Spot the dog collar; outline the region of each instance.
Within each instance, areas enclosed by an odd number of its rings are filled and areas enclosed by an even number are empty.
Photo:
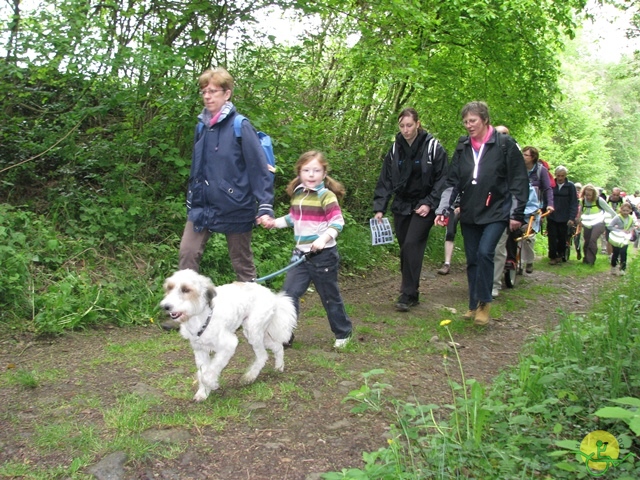
[[[197,337],[200,337],[203,333],[209,324],[212,317],[213,310],[212,310],[207,318],[205,322],[201,328],[197,333]]]

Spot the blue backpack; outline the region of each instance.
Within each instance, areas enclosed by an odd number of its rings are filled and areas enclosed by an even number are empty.
[[[267,169],[275,176],[276,168],[276,161],[273,149],[271,137],[267,134],[258,130],[257,134],[262,148],[265,154],[267,161]],[[247,118],[242,115],[236,114],[233,125],[235,137],[241,139],[242,137],[241,124]],[[204,124],[199,121],[197,128],[197,139],[200,136],[204,128]]]

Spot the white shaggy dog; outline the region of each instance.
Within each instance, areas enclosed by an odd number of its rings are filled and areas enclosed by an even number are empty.
[[[289,340],[296,325],[296,312],[291,298],[282,293],[275,294],[267,288],[255,283],[235,283],[215,287],[210,279],[190,269],[177,271],[164,282],[165,295],[160,305],[175,320],[180,322],[180,334],[189,340],[194,351],[199,387],[194,397],[195,402],[205,400],[211,391],[219,387],[219,376],[234,354],[239,341],[235,332],[242,325],[244,334],[255,353],[256,359],[241,379],[247,385],[255,380],[268,359],[267,348],[274,353],[276,370],[282,372],[284,368],[284,357],[283,344]],[[212,359],[211,352],[216,352]]]

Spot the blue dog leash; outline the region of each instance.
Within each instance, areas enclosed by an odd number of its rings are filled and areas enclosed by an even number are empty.
[[[277,271],[263,277],[258,278],[253,281],[257,283],[262,283],[279,275],[306,261],[308,255],[312,252],[308,252],[303,254],[297,259],[285,267]]]

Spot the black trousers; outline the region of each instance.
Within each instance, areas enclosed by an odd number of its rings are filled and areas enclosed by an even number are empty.
[[[547,219],[548,249],[548,257],[551,259],[564,258],[568,233],[567,222],[556,222],[550,219]]]
[[[429,234],[435,220],[435,210],[431,210],[427,216],[423,217],[415,213],[408,215],[400,215],[394,214],[394,225],[396,234],[400,247],[400,267],[402,276],[401,293],[417,299],[424,254]]]

